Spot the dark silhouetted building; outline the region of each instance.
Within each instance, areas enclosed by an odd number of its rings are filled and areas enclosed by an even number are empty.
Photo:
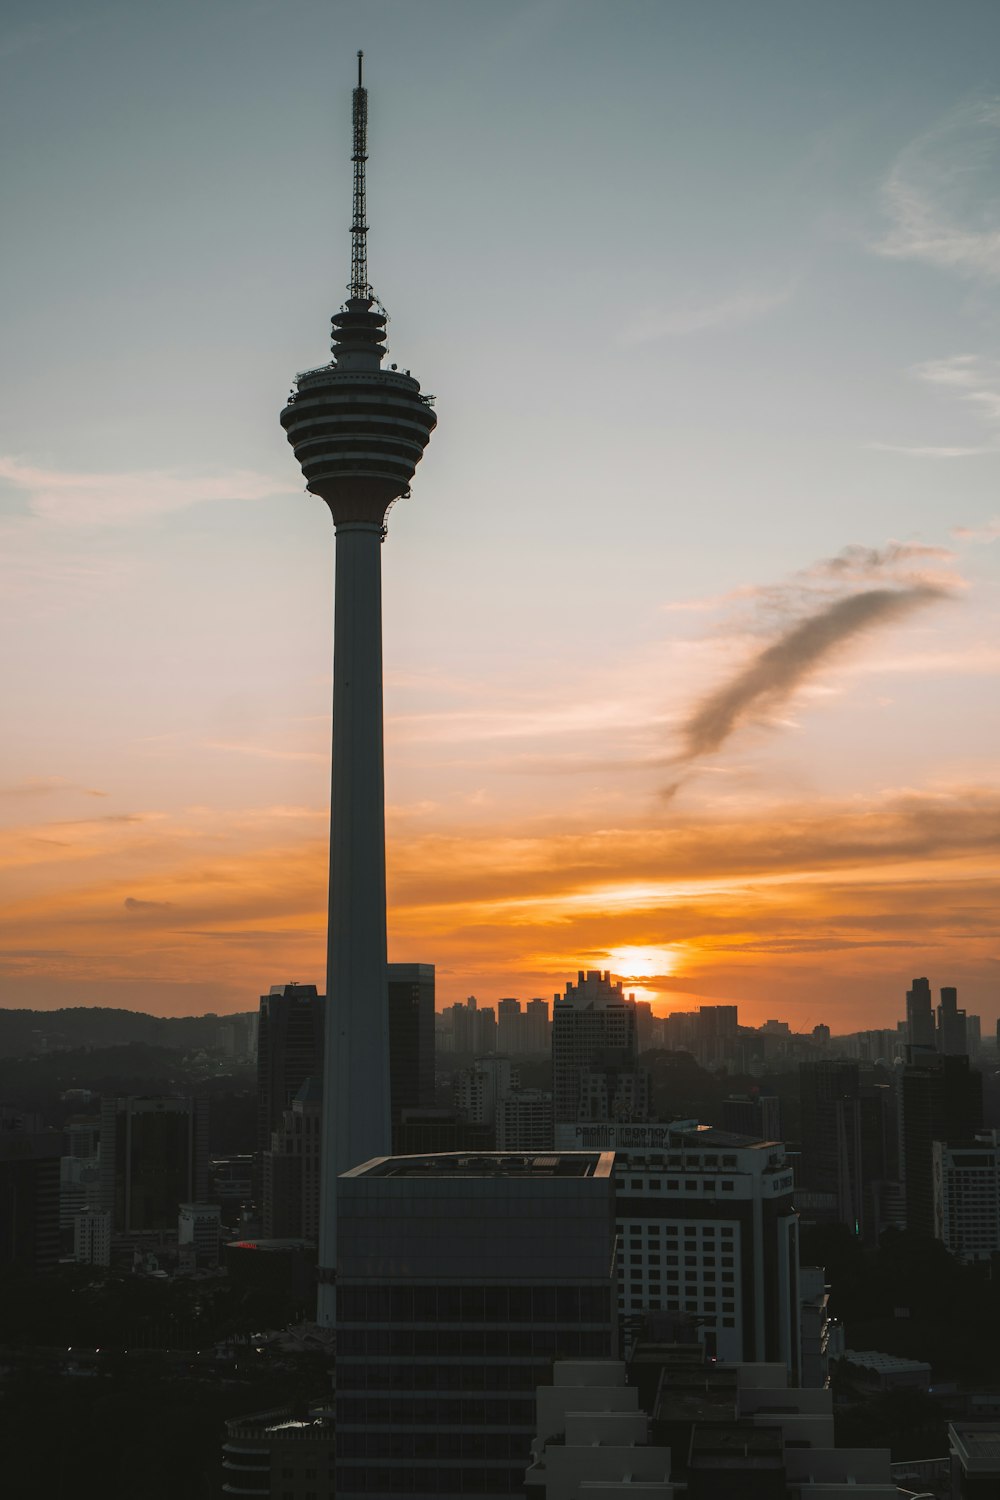
[[[906,1002],[907,1034],[910,1047],[934,1048],[936,1043],[934,1018],[930,985],[926,977],[913,979],[911,988],[907,993]]]
[[[725,1130],[760,1140],[781,1140],[780,1101],[776,1096],[756,1094],[732,1095],[723,1101],[723,1126]]]
[[[567,983],[564,996],[556,996],[553,1004],[552,1043],[555,1144],[572,1148],[574,1126],[579,1122],[646,1121],[649,1115],[650,1091],[649,1073],[639,1066],[637,1017],[633,997],[623,995],[621,982],[613,983],[609,972],[579,972],[577,984]]]
[[[940,1052],[947,1056],[969,1056],[966,1011],[957,1007],[957,990],[953,987],[943,987],[940,991],[940,1001],[937,1011],[937,1045]]]
[[[103,1099],[101,1114],[100,1207],[111,1212],[113,1232],[176,1231],[179,1203],[208,1200],[208,1148],[209,1098],[151,1096]]]
[[[262,1215],[264,1236],[268,1238],[301,1237],[317,1245],[319,1228],[322,1110],[322,1080],[314,1077],[305,1080],[288,1109],[283,1112],[281,1128],[272,1133],[271,1147],[262,1157]]]
[[[270,1149],[272,1133],[281,1127],[283,1115],[308,1077],[323,1077],[325,1000],[313,985],[286,984],[271,987],[269,994],[261,996],[258,1025],[257,1078],[258,1111],[257,1130],[257,1151],[261,1155]]]
[[[933,1173],[933,1141],[960,1142],[973,1139],[982,1126],[982,1075],[971,1068],[967,1057],[955,1057],[933,1053],[921,1054],[905,1067],[902,1078],[902,1120],[901,1145],[907,1229],[923,1235],[935,1236],[935,1221]]]
[[[609,1358],[616,1349],[613,1158],[609,1153],[585,1152],[569,1154],[380,1158],[340,1177],[337,1352],[337,1492],[340,1497],[405,1494],[431,1500],[453,1493],[495,1497],[521,1493],[535,1424],[534,1388],[548,1377],[554,1356]]]
[[[801,1122],[801,1186],[829,1200],[828,1212],[818,1211],[816,1216],[839,1222],[862,1238],[871,1238],[879,1221],[876,1209],[877,1195],[887,1175],[887,1133],[893,1101],[889,1086],[880,1082],[872,1070],[848,1059],[801,1063],[799,1071]]]
[[[434,1106],[435,1034],[435,969],[433,964],[395,964],[388,964],[388,997],[391,1110],[394,1150],[403,1110],[427,1108]]]
[[[59,1218],[61,1134],[0,1128],[0,1265],[12,1265],[24,1271],[43,1271],[53,1268],[58,1262],[60,1250]]]

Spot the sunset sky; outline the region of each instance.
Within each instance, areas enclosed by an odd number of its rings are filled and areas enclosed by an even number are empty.
[[[738,1001],[742,1020],[847,1029],[894,1024],[913,975],[949,985],[991,1031],[1000,1007],[1000,9],[994,0],[844,0],[821,6],[781,0],[419,0],[7,0],[0,23],[0,326],[0,539],[3,733],[0,1005],[122,1005],[166,1014],[249,1009],[273,982],[323,982],[332,640],[333,524],[303,485],[277,419],[294,373],[328,359],[328,318],[343,299],[349,267],[351,92],[357,47],[365,48],[370,99],[370,275],[391,316],[389,355],[437,396],[438,428],[384,547],[390,959],[436,963],[439,1002],[553,994],[580,968],[610,968],[662,1011]]]

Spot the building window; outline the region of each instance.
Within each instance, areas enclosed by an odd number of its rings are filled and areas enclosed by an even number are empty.
[[[722,1324],[724,1328],[734,1328],[735,1325],[735,1321],[733,1317],[723,1317]]]
[[[734,1182],[731,1180],[723,1180],[721,1186],[723,1191],[734,1191]]]

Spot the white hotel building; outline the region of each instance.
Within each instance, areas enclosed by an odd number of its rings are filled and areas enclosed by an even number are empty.
[[[692,1122],[659,1125],[581,1124],[557,1128],[557,1147],[576,1150],[615,1150],[619,1314],[628,1333],[629,1320],[645,1312],[688,1313],[704,1331],[707,1352],[724,1361],[781,1361],[795,1382],[800,1374],[800,1308],[798,1222],[793,1206],[793,1174],[782,1143],[759,1141]]]

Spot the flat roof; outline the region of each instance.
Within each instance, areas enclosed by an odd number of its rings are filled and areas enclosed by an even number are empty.
[[[609,1178],[613,1172],[614,1152],[581,1151],[577,1152],[448,1152],[375,1158],[343,1174],[347,1178],[488,1178],[504,1177],[517,1179],[558,1178]]]

